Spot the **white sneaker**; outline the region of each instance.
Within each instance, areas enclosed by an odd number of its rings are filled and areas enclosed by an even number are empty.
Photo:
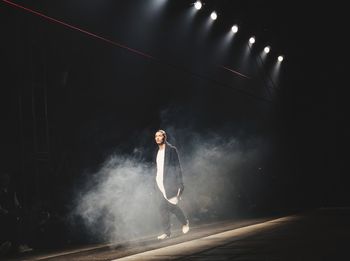
[[[182,230],[183,234],[184,234],[188,233],[189,229],[189,222],[188,219],[186,224],[182,226]]]
[[[162,240],[170,237],[170,236],[164,233],[164,234],[161,235],[157,237],[158,240]]]

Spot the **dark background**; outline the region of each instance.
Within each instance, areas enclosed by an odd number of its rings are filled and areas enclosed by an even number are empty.
[[[185,19],[193,1],[134,0],[130,1],[16,1],[19,4],[121,44],[119,47],[1,1],[1,145],[0,154],[2,171],[11,173],[24,207],[29,210],[39,202],[62,217],[68,211],[75,189],[88,177],[86,173],[95,172],[108,155],[117,152],[132,156],[135,148],[142,148],[142,160],[149,161],[149,153],[153,146],[153,137],[155,129],[169,127],[201,134],[216,132],[224,140],[235,136],[243,140],[256,136],[264,137],[270,144],[271,149],[265,160],[266,174],[263,192],[273,194],[274,201],[261,200],[259,210],[294,209],[349,205],[349,199],[346,187],[346,141],[345,91],[347,84],[342,79],[346,72],[345,45],[341,42],[345,32],[345,20],[342,7],[317,3],[311,7],[295,1],[262,1],[257,3],[244,1],[205,1],[204,8],[191,19]],[[241,26],[233,44],[224,49],[221,39],[235,22]],[[278,82],[272,83],[268,73],[279,53],[284,55]],[[258,37],[251,54],[245,64],[242,57],[246,42],[251,35]],[[257,54],[268,43],[272,48],[264,68],[257,62]],[[215,9],[219,19],[206,30],[205,25],[210,12]],[[249,80],[217,66],[223,65],[249,76]],[[245,182],[245,189],[253,194],[251,183]],[[175,133],[169,133],[170,138],[181,140]],[[124,47],[139,50],[140,54]]]

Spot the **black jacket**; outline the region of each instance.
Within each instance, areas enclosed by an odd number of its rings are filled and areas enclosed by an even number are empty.
[[[184,189],[183,181],[182,176],[182,170],[178,154],[176,147],[168,143],[167,142],[165,148],[164,163],[163,180],[165,191],[166,197],[169,199],[176,196],[178,192],[178,189],[180,189],[180,196]],[[156,160],[158,149],[157,148],[154,155],[154,161],[156,167],[157,165]]]

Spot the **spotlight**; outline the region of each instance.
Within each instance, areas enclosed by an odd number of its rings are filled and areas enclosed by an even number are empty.
[[[217,13],[214,11],[213,11],[210,16],[212,20],[216,20],[217,18]]]
[[[201,1],[196,1],[194,5],[195,9],[200,10],[202,7],[202,5]]]
[[[268,46],[267,45],[264,49],[264,51],[266,54],[270,52],[270,47]]]
[[[281,54],[279,57],[278,55],[278,61],[281,62],[282,62],[284,58]]]
[[[251,37],[249,40],[250,45],[251,44],[254,44],[255,42],[255,37]]]
[[[237,25],[233,25],[231,29],[233,33],[239,32],[238,31],[238,26]]]

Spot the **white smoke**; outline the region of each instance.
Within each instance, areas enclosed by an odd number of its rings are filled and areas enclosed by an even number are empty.
[[[238,209],[239,201],[245,191],[249,190],[246,185],[243,181],[255,178],[262,157],[264,144],[260,139],[241,141],[237,138],[229,138],[214,134],[208,134],[204,137],[192,132],[177,130],[175,137],[183,137],[176,142],[182,166],[185,189],[179,204],[192,223],[219,219],[225,214],[234,214]],[[155,185],[155,174],[150,165],[136,159],[123,156],[113,155],[107,159],[99,171],[94,175],[87,188],[80,193],[75,213],[81,217],[90,231],[104,240],[108,241],[127,240],[161,232],[160,219],[154,191]],[[172,216],[173,226],[178,225]],[[174,130],[172,127],[166,130]]]
[[[88,190],[82,192],[76,207],[75,213],[82,217],[87,227],[93,232],[106,240],[132,239],[151,232],[157,222],[156,208],[153,198],[153,180],[151,174],[151,169],[149,165],[130,159],[121,156],[113,155],[105,162],[100,171],[94,175],[93,181],[90,185]]]

